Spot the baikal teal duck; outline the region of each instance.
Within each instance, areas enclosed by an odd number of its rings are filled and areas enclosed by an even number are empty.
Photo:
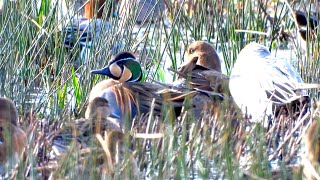
[[[126,119],[133,119],[138,114],[146,114],[150,112],[152,99],[155,99],[155,106],[154,111],[156,115],[160,115],[162,104],[164,100],[163,98],[166,92],[159,92],[167,88],[161,85],[144,82],[140,82],[143,74],[140,64],[136,59],[136,57],[130,52],[120,52],[111,60],[107,66],[101,69],[91,71],[91,73],[96,74],[107,75],[109,79],[101,81],[92,88],[89,97],[89,104],[95,97],[104,97],[110,104],[110,117],[117,119],[122,128]],[[175,101],[174,107],[178,109],[182,107],[182,101],[180,102]],[[86,117],[89,117],[89,108],[86,111]],[[183,94],[178,92],[177,92],[179,94]]]
[[[136,109],[134,103],[134,97],[131,91],[126,88],[122,88],[122,86],[118,86],[125,82],[139,82],[142,77],[142,70],[140,65],[133,54],[129,52],[123,52],[117,54],[108,64],[107,66],[101,69],[91,71],[92,74],[100,74],[109,76],[110,78],[102,81],[95,85],[92,89],[89,96],[89,104],[95,97],[102,97],[108,100],[109,103],[112,103],[110,107],[111,112],[110,116],[121,120],[125,117],[124,112],[130,112],[128,116],[133,117],[136,115]],[[88,117],[88,108],[86,112],[86,117]]]

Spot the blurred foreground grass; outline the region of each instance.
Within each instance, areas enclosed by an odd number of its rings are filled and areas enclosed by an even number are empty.
[[[90,163],[94,158],[94,154],[83,161],[82,155],[87,153],[72,147],[67,155],[62,156],[62,161],[49,160],[52,136],[62,124],[83,116],[89,91],[93,85],[105,77],[90,76],[89,70],[105,65],[112,55],[111,49],[116,42],[125,42],[124,50],[130,50],[140,54],[140,60],[146,76],[146,81],[153,79],[163,81],[172,77],[165,70],[168,66],[176,70],[183,61],[184,49],[194,40],[207,40],[214,44],[218,51],[222,54],[226,73],[230,73],[237,54],[242,47],[250,41],[256,41],[269,46],[280,54],[285,48],[294,59],[294,63],[306,82],[319,83],[319,42],[317,38],[310,40],[305,51],[303,43],[298,41],[297,30],[289,8],[307,11],[313,6],[301,2],[267,1],[260,0],[254,1],[194,0],[193,3],[172,1],[167,0],[168,5],[167,10],[155,24],[148,24],[137,31],[134,20],[124,23],[126,27],[119,27],[123,20],[118,17],[108,19],[113,24],[111,33],[102,35],[90,52],[88,61],[78,61],[79,49],[75,48],[69,51],[62,46],[65,37],[60,28],[70,25],[69,20],[78,10],[73,0],[66,1],[67,13],[61,14],[61,8],[50,4],[54,1],[46,0],[39,1],[40,9],[32,0],[6,1],[0,17],[0,95],[11,98],[17,104],[21,119],[21,125],[28,131],[29,145],[25,154],[25,159],[15,171],[15,178],[46,178],[53,174],[57,178],[69,177],[71,179],[90,177],[100,178],[100,175]],[[236,130],[232,124],[226,108],[223,120],[208,116],[200,120],[190,119],[186,113],[178,119],[173,119],[169,114],[160,120],[149,118],[149,133],[160,132],[164,137],[156,140],[139,139],[135,141],[136,153],[141,177],[165,179],[173,178],[212,179],[221,178],[232,179],[251,178],[255,179],[286,178],[301,178],[301,170],[290,167],[301,162],[301,139],[310,121],[302,118],[296,122],[285,122],[282,126],[276,123],[270,131],[259,125],[242,121]],[[316,104],[310,116],[319,120],[318,108]],[[284,32],[290,35],[285,41],[281,38]],[[76,168],[81,162],[87,170],[83,170]],[[168,28],[164,24],[165,18],[172,23]],[[318,99],[318,92],[313,92],[312,98]],[[263,35],[248,31],[264,32]],[[293,136],[292,132],[299,132],[297,136]],[[307,125],[302,127],[301,120]],[[73,69],[76,62],[78,69]],[[136,14],[132,14],[133,20]]]

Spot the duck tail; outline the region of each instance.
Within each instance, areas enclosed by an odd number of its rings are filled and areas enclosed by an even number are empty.
[[[306,83],[299,83],[301,84],[297,84],[299,85],[295,90],[311,89],[320,89],[320,84],[316,84],[310,83],[312,84]]]

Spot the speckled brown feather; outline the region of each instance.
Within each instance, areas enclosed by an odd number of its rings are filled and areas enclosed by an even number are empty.
[[[227,95],[231,95],[228,87],[229,79],[227,76],[218,71],[206,68],[199,65],[195,65],[193,69],[190,69],[190,72],[183,73],[183,74],[179,71],[176,73],[180,74],[179,82],[181,83],[176,86],[175,87],[179,89],[187,88],[192,89],[198,89],[207,91],[211,91]]]
[[[130,155],[129,159],[125,159],[125,154],[126,150],[130,154],[132,153],[132,149],[128,148],[124,143],[125,143],[125,138],[126,138],[124,133],[119,131],[109,131],[107,134],[105,142],[109,152],[107,156],[106,157],[111,159],[111,163],[109,163],[107,159],[104,163],[103,173],[110,174],[112,175],[114,179],[118,179],[120,178],[116,176],[120,174],[118,174],[114,172],[114,168],[113,167],[121,166],[121,168],[126,168],[130,169],[131,174],[132,173],[130,178],[137,179],[139,176],[139,172],[137,162],[134,156]],[[132,137],[129,137],[129,142],[131,142]],[[110,155],[111,157],[108,156]]]
[[[127,82],[129,83],[124,83],[124,87],[125,86],[133,93],[135,98],[138,105],[138,108],[140,112],[145,114],[150,112],[151,104],[154,98],[154,107],[153,111],[155,115],[161,115],[162,113],[161,111],[164,104],[166,103],[170,103],[173,107],[176,113],[176,114],[180,114],[179,110],[180,111],[183,105],[184,97],[185,93],[169,89],[161,85],[151,83],[147,82]],[[175,98],[174,100],[171,98]]]
[[[320,163],[320,130],[320,124],[319,122],[315,120],[308,129],[305,136],[304,140],[305,140],[306,151],[307,159],[314,165]]]
[[[121,131],[120,125],[115,121],[114,121],[108,116],[110,115],[109,104],[107,100],[101,97],[95,97],[89,104],[87,110],[88,115],[88,119],[80,119],[75,121],[78,127],[80,133],[78,134],[83,135],[89,135],[93,133],[93,132],[98,133],[100,133],[104,131],[116,130]]]

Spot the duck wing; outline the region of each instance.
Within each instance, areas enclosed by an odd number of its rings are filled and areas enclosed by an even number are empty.
[[[173,83],[173,88],[183,91],[196,90],[204,92],[210,92],[215,94],[218,93],[222,95],[223,94],[228,94],[228,96],[230,96],[230,92],[228,86],[229,82],[229,78],[225,75],[222,73],[215,70],[204,67],[200,65],[195,65],[189,72],[183,71],[177,71],[171,70],[178,74],[179,74],[179,79]]]
[[[307,96],[307,92],[299,88],[303,83],[301,78],[295,69],[290,65],[286,59],[281,59],[267,58],[266,63],[265,70],[263,74],[264,81],[261,81],[261,86],[265,91],[267,98],[271,100],[274,104],[287,104],[300,98],[303,96]]]
[[[88,42],[92,40],[92,38],[89,26],[91,21],[85,18],[78,18],[80,19],[75,19],[71,26],[66,27],[64,30],[64,32],[66,35],[64,42],[65,47],[68,48],[73,48],[76,44],[80,44],[80,42]]]
[[[148,113],[152,110],[157,115],[161,115],[163,106],[166,105],[173,107],[176,113],[176,115],[180,114],[182,106],[183,106],[184,98],[185,93],[175,90],[170,89],[164,86],[147,82],[128,82],[123,84],[134,94],[136,100],[137,106],[139,109],[140,113]]]
[[[76,45],[79,44],[82,46],[87,47],[91,47],[92,45],[92,41],[95,37],[99,36],[101,30],[103,29],[107,30],[111,29],[111,24],[108,22],[103,22],[103,20],[102,19],[98,19],[92,20],[84,18],[80,18],[75,20],[74,19],[73,25],[69,26],[64,29],[64,33],[66,34],[66,38],[65,39],[64,44],[66,48],[72,48]]]

